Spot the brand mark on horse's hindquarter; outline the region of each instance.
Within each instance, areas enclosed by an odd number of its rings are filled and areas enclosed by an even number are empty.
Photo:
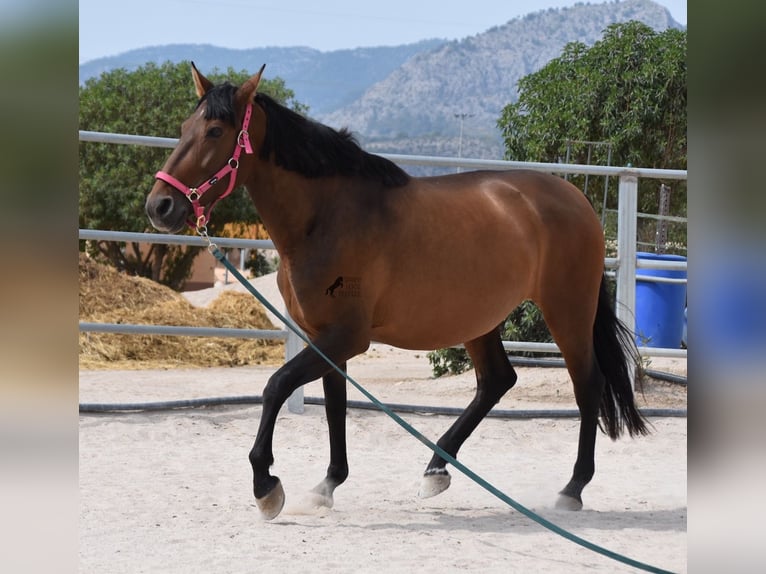
[[[325,295],[335,298],[336,296],[341,297],[359,297],[361,294],[361,277],[350,277],[338,276],[335,280],[325,291]]]

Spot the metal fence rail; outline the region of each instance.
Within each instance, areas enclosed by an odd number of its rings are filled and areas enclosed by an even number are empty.
[[[687,170],[679,170],[642,168],[555,163],[540,163],[499,160],[478,159],[378,153],[377,155],[388,159],[400,165],[418,165],[422,166],[496,170],[519,169],[528,169],[550,173],[592,175],[618,176],[628,173],[641,178],[687,180]],[[106,143],[171,148],[175,147],[179,140],[174,138],[119,134],[79,130],[79,140],[85,142]]]
[[[278,340],[286,340],[289,332],[282,330],[274,330],[204,327],[165,326],[161,325],[144,325],[113,323],[101,323],[79,322],[79,330],[83,332],[113,333],[118,334],[184,336],[209,337]]]

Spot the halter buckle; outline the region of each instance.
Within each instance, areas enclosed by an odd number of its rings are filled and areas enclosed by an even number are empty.
[[[197,219],[196,224],[196,230],[200,235],[205,236],[207,235],[207,228],[206,224],[207,220],[205,214],[200,214]]]

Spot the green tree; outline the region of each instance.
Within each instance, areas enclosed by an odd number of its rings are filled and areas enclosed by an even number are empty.
[[[132,72],[120,68],[88,80],[79,90],[79,129],[83,130],[168,137],[178,137],[181,124],[197,103],[190,72],[190,62],[159,64],[149,63]],[[170,151],[165,148],[80,142],[79,147],[79,224],[81,228],[142,232],[152,231],[144,210],[145,197],[154,182],[154,175],[164,162]],[[142,254],[138,245],[113,242],[89,242],[80,247],[106,259],[117,268],[133,274],[148,277],[177,289],[181,288],[189,275],[193,261],[201,249],[155,244]],[[228,201],[220,202],[208,227],[211,236],[220,233],[227,222],[255,223],[258,217],[243,187],[238,187]],[[293,93],[280,78],[261,81],[259,89],[298,112],[305,113],[307,108],[295,100]],[[224,74],[216,71],[207,75],[214,82],[228,81],[239,85],[253,74],[245,70],[237,72],[230,68]]]
[[[670,29],[658,33],[642,23],[633,21],[608,27],[602,39],[590,47],[578,42],[568,44],[561,55],[536,72],[521,79],[518,86],[519,99],[504,108],[498,123],[505,141],[507,158],[522,161],[558,162],[566,157],[569,142],[569,163],[588,163],[587,146],[571,144],[584,141],[607,142],[611,147],[611,164],[653,168],[686,169],[687,165],[687,36],[685,31]],[[645,213],[658,213],[660,180],[640,180],[639,210]],[[666,181],[671,188],[671,213],[686,217],[686,183],[678,181]],[[639,241],[652,241],[657,222],[646,220],[639,223]],[[608,189],[607,210],[617,206],[617,181],[612,180]],[[671,228],[671,241],[686,245],[686,228],[682,226]],[[591,149],[590,163],[606,163],[606,146]],[[603,188],[595,191],[589,188],[588,195],[597,210],[602,209]],[[570,178],[582,188],[584,176]]]

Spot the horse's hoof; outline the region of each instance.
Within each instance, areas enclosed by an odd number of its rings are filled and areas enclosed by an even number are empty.
[[[324,480],[315,487],[309,492],[310,504],[314,507],[332,508],[334,503],[333,493],[335,488],[326,480]]]
[[[419,498],[429,498],[437,495],[446,490],[450,485],[451,479],[450,475],[446,469],[442,469],[437,471],[427,472],[423,476],[418,494]]]
[[[315,508],[324,508],[331,509],[334,504],[334,500],[332,495],[328,495],[320,493],[315,491],[310,491],[308,501],[311,506]]]
[[[256,503],[262,517],[266,520],[271,520],[277,516],[283,508],[285,503],[285,497],[284,490],[279,479],[277,479],[274,487],[268,494],[261,498],[256,498]]]
[[[583,505],[582,500],[570,496],[565,494],[560,493],[554,508],[565,510],[574,511],[578,511],[582,509]]]

